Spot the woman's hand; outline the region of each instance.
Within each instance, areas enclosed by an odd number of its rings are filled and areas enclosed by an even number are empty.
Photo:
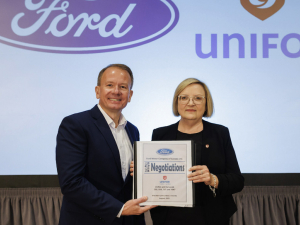
[[[130,166],[130,175],[133,176],[134,167],[134,163],[135,162],[131,161]]]
[[[213,186],[215,185],[214,182],[213,176],[210,172],[206,165],[197,165],[190,168],[189,171],[195,171],[188,175],[188,179],[193,182],[196,183],[203,182],[207,185]],[[219,181],[217,177],[218,176],[215,176],[216,180],[216,188],[218,187]]]

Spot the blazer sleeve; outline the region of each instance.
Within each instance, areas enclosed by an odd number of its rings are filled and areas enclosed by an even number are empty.
[[[214,174],[218,177],[219,181],[219,185],[218,187],[217,194],[218,194],[222,196],[231,195],[242,190],[244,186],[244,178],[241,173],[236,156],[231,140],[228,128],[225,128],[224,137],[225,139],[224,144],[225,166],[225,173],[223,174]]]
[[[152,139],[151,140],[153,141],[158,140],[156,129],[154,129],[152,133]]]
[[[110,224],[116,217],[123,205],[124,204],[109,194],[101,190],[99,190],[84,177],[87,167],[86,162],[88,145],[87,140],[87,135],[78,121],[71,116],[64,118],[60,126],[57,137],[56,158],[57,168],[60,186],[64,197],[86,210],[92,213],[101,220]]]

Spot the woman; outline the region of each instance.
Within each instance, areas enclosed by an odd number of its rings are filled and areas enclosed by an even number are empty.
[[[196,165],[189,169],[194,172],[188,175],[188,179],[195,183],[195,203],[196,207],[192,208],[166,207],[158,207],[151,210],[151,214],[154,225],[190,225],[194,224],[205,225],[222,225],[229,224],[229,219],[237,209],[231,194],[241,191],[244,186],[244,179],[240,171],[239,167],[231,141],[228,128],[202,120],[202,117],[211,117],[213,110],[213,101],[208,88],[204,83],[194,78],[188,78],[180,83],[175,92],[173,100],[173,112],[175,116],[181,116],[180,121],[172,125],[155,129],[152,136],[152,141],[165,140],[193,140],[196,144]]]

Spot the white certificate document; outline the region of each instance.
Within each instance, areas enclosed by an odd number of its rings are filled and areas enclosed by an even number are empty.
[[[187,179],[187,175],[193,171],[187,171],[193,164],[193,155],[194,145],[192,141],[141,141],[135,142],[134,171],[134,197],[137,198],[144,196],[148,196],[148,200],[140,205],[152,205],[186,207],[193,207],[194,200],[193,183]]]

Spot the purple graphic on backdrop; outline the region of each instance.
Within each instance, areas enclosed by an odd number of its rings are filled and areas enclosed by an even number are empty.
[[[245,58],[245,37],[241,34],[235,33],[230,35],[228,34],[223,34],[223,46],[218,46],[218,34],[211,34],[210,43],[210,50],[203,52],[203,46],[207,47],[209,43],[203,43],[203,39],[202,34],[196,34],[196,44],[195,48],[197,56],[202,59],[213,58],[218,58],[218,47],[221,48],[223,47],[223,58],[230,58],[230,46],[235,52],[236,50],[239,58]],[[281,50],[283,54],[287,57],[292,58],[300,58],[300,50],[299,45],[294,45],[288,49],[288,43],[293,40],[300,43],[300,34],[295,33],[291,33],[284,36],[281,41]],[[277,43],[271,43],[277,41],[271,39],[278,39],[280,34],[262,34],[262,58],[269,58],[270,50],[273,49],[277,49]],[[250,52],[251,58],[258,58],[257,54],[258,48],[257,42],[258,34],[250,34]],[[233,41],[236,42],[229,43]]]
[[[138,46],[155,40],[163,36],[172,30],[177,24],[179,17],[179,12],[175,4],[170,0],[80,0],[72,1],[54,0],[12,0],[8,1],[1,1],[0,6],[0,42],[17,47],[33,50],[46,52],[69,53],[90,53],[114,51]]]

